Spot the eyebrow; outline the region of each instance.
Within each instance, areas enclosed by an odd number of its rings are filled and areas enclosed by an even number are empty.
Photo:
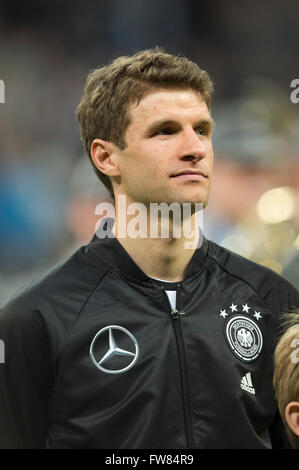
[[[158,130],[164,127],[171,126],[176,126],[181,124],[178,121],[174,120],[164,120],[166,119],[158,121],[152,123],[146,131],[147,135],[149,135]],[[194,127],[200,126],[200,125],[208,127],[212,130],[215,126],[215,121],[211,118],[205,118],[198,121],[197,121]]]

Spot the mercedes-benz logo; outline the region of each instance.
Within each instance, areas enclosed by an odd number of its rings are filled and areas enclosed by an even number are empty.
[[[139,355],[139,349],[138,344],[135,338],[128,330],[123,327],[116,325],[110,325],[103,328],[97,332],[91,343],[90,348],[90,355],[91,359],[96,366],[98,368],[102,371],[109,374],[119,374],[127,371],[133,367],[137,360]],[[115,340],[114,334],[114,329],[123,332],[133,343],[135,351],[134,352],[118,347]],[[131,360],[128,365],[120,369],[110,369],[102,366],[102,364],[107,362],[115,356],[126,356],[132,359]],[[100,358],[96,359],[95,354],[95,347],[99,342],[99,337],[103,335],[107,331],[109,331],[109,347],[105,354],[100,356]]]

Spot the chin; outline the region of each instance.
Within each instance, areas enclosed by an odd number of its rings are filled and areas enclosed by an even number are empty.
[[[206,195],[200,194],[196,193],[198,194],[190,194],[182,195],[182,194],[178,196],[177,201],[178,202],[181,204],[185,203],[196,204],[202,204],[205,208],[208,202],[208,196]]]

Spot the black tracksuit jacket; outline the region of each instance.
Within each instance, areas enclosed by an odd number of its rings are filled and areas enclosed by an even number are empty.
[[[274,448],[289,446],[278,414],[272,384],[273,366],[273,352],[278,336],[278,314],[299,305],[299,294],[289,283],[270,270],[241,257],[204,238],[202,247],[196,250],[187,267],[185,279],[177,284],[177,308],[172,310],[163,284],[150,278],[142,272],[115,238],[100,239],[95,236],[90,244],[81,248],[67,260],[54,267],[41,278],[26,286],[9,301],[0,314],[0,339],[5,348],[5,356],[0,364],[0,448],[51,448],[155,449]]]

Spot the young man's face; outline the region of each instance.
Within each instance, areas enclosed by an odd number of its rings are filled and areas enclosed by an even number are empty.
[[[151,202],[182,203],[186,202],[207,204],[210,187],[213,163],[212,132],[213,122],[206,104],[199,93],[191,90],[168,90],[162,89],[152,92],[146,96],[134,107],[130,111],[131,121],[126,131],[125,138],[127,145],[124,150],[116,149],[115,156],[120,174],[120,184],[117,189],[118,194],[126,194],[129,201],[133,201],[146,203]]]

